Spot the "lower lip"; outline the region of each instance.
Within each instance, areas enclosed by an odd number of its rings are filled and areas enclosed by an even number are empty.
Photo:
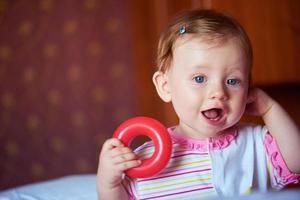
[[[225,122],[225,116],[223,115],[219,117],[216,119],[209,119],[202,114],[202,116],[208,124],[215,126],[219,126],[224,124]]]

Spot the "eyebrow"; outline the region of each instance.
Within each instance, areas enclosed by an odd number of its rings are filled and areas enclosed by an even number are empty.
[[[246,72],[249,68],[247,66],[241,67],[239,63],[237,63],[235,64],[230,66],[227,68],[231,71],[238,71],[243,73],[245,69]],[[235,65],[239,65],[239,67],[237,66]]]

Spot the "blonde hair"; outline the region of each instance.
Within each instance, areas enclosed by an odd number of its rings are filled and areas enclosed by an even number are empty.
[[[251,68],[253,56],[251,43],[248,36],[243,28],[236,20],[231,17],[213,10],[191,10],[183,13],[176,18],[167,28],[160,37],[158,45],[157,58],[157,64],[158,70],[164,72],[168,71],[172,61],[173,55],[174,45],[178,38],[182,37],[185,34],[193,34],[197,37],[207,37],[213,39],[209,41],[215,42],[217,41],[221,42],[231,38],[237,38],[240,43],[241,47],[244,51],[248,61],[249,68]]]

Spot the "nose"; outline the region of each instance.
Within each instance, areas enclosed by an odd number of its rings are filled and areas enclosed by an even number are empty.
[[[212,99],[224,101],[228,99],[228,96],[225,85],[221,84],[218,84],[210,87],[212,88],[209,91],[209,99]]]

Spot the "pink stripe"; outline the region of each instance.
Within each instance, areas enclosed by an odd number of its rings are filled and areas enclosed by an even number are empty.
[[[211,164],[208,164],[204,163],[204,164],[197,166],[193,167],[189,167],[183,168],[183,167],[178,169],[178,166],[173,167],[173,166],[167,169],[161,173],[157,175],[161,175],[173,173],[181,171],[185,171],[189,170],[198,169],[198,171],[200,167],[200,169],[203,168],[201,169],[206,168],[212,167],[211,166]],[[171,170],[173,169],[175,168],[175,170]]]
[[[141,153],[142,151],[146,151],[151,148],[154,148],[154,144],[149,142],[150,143],[145,143],[145,144],[135,149],[134,151],[136,154]],[[189,152],[193,153],[193,151],[189,151],[184,149],[185,150],[181,150],[175,151],[172,153],[173,155],[184,152],[185,153],[189,153]],[[204,153],[198,152],[200,153],[195,153],[197,156],[197,154],[202,155],[208,155],[208,153]],[[142,153],[146,153],[144,152]]]
[[[154,147],[153,143],[149,143],[148,145],[147,143],[143,146],[141,146],[136,149],[135,150],[136,153],[141,153],[139,152],[144,151],[150,148],[154,148]],[[184,153],[188,153],[190,152],[192,154],[207,155],[209,154],[207,152],[203,152],[195,153],[191,150],[192,151],[189,151],[185,149],[182,150],[175,151],[174,150],[173,155],[177,155],[176,154],[184,152]]]
[[[141,197],[149,196],[151,195],[153,196],[161,194],[165,194],[169,192],[171,192],[175,190],[179,192],[182,191],[186,191],[196,189],[208,187],[213,187],[212,183],[202,183],[204,184],[191,185],[183,187],[177,188],[178,189],[171,188],[173,189],[163,190],[159,191],[150,193],[143,192],[141,195]]]
[[[211,170],[211,168],[207,168],[209,169],[198,170],[186,172],[182,173],[174,174],[166,176],[162,176],[153,178],[146,179],[136,181],[138,182],[142,182],[154,180],[159,179],[170,177],[184,175],[184,174],[188,174],[198,172],[202,172]]]
[[[181,149],[183,150],[178,150],[173,152],[173,154],[174,154],[183,153],[181,152],[186,153],[195,153],[195,151],[193,150]],[[208,153],[206,152],[196,152],[202,155],[208,155]]]
[[[182,194],[191,192],[203,190],[211,189],[214,187],[204,187],[206,188],[202,188],[191,190],[180,192],[169,194],[162,195],[158,196],[152,197],[141,199],[139,200],[143,200],[154,199],[164,197],[178,195],[178,194]]]
[[[188,153],[184,154],[176,155],[170,158],[175,158],[184,156],[193,155],[199,155],[204,156],[202,155],[207,155],[207,153]]]
[[[172,155],[171,159],[174,158],[175,158],[187,155],[199,155],[199,156],[203,155],[208,156],[208,153],[203,153],[201,152],[197,153],[193,153],[193,151],[190,151],[190,154],[189,151],[183,150],[178,150],[180,151],[176,151],[172,153]],[[145,144],[145,145],[138,148],[133,151],[137,154],[145,153],[149,150],[148,149],[154,148],[154,145],[151,143],[147,144]],[[176,155],[181,153],[185,153],[181,155]]]

